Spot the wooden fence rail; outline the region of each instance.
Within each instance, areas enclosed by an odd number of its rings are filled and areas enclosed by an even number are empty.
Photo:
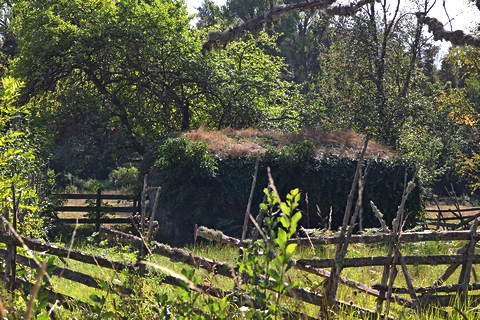
[[[427,209],[424,211],[431,213],[439,213],[437,212],[445,213],[449,213],[467,212],[480,211],[480,207],[478,208],[474,208],[456,209]]]
[[[59,277],[82,284],[93,288],[100,289],[104,288],[100,284],[105,281],[98,279],[87,274],[54,265],[49,265],[49,275]],[[17,254],[17,263],[30,268],[37,269],[39,268],[38,264],[33,259]],[[113,288],[120,293],[126,295],[131,294],[133,290],[117,285],[113,285]],[[0,250],[0,259],[6,259],[7,255],[7,250]]]
[[[436,227],[437,229],[442,228],[449,230],[464,229],[468,229],[475,219],[480,218],[480,208],[467,208],[463,209],[458,208],[454,209],[427,209],[426,212],[429,213],[435,213],[437,217],[425,217],[425,227]],[[450,213],[454,216],[444,216],[445,213]],[[477,212],[476,214],[472,214],[464,215],[464,213],[471,213],[473,212]]]
[[[69,199],[90,200],[96,200],[98,196],[98,194],[53,194],[54,197],[58,199],[64,199],[68,200]],[[104,200],[120,200],[133,201],[138,200],[138,196],[130,195],[105,194],[101,193],[101,199]]]
[[[432,231],[410,232],[405,232],[400,235],[400,242],[405,243],[433,241],[452,241],[471,240],[471,232],[462,230],[460,231]],[[376,233],[374,234],[364,234],[352,235],[349,242],[352,243],[362,243],[366,244],[381,243],[387,243],[395,237],[395,233]],[[334,235],[332,236],[327,236],[304,238],[295,238],[288,241],[291,243],[295,243],[301,245],[330,245],[337,244],[343,241],[343,238],[338,235]],[[478,235],[479,239],[480,241],[480,235]],[[206,232],[205,228],[203,232]]]
[[[391,256],[367,257],[349,258],[345,258],[343,268],[361,267],[380,266],[399,265],[403,264],[410,265],[448,265],[465,263],[466,255],[427,255],[403,256],[404,262],[398,260]],[[297,263],[304,265],[308,265],[319,268],[328,268],[333,266],[335,262],[334,259],[300,259]],[[472,263],[476,264],[480,264],[480,255],[472,255]]]

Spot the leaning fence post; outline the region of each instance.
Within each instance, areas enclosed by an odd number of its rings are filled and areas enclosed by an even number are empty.
[[[470,230],[471,239],[468,244],[466,250],[464,254],[465,258],[465,261],[462,267],[461,272],[459,278],[459,286],[461,287],[460,292],[461,302],[466,301],[468,293],[468,287],[470,280],[472,268],[473,257],[475,249],[476,239],[476,233],[479,222],[476,220],[473,224]]]
[[[349,241],[357,220],[361,202],[357,202],[357,203],[352,217],[352,209],[354,202],[355,193],[358,193],[360,198],[363,191],[363,184],[366,177],[363,168],[365,155],[369,140],[368,136],[366,136],[363,141],[363,145],[359,153],[358,160],[351,188],[348,196],[344,214],[342,226],[340,230],[340,237],[344,240],[337,244],[335,255],[335,263],[331,270],[330,278],[325,283],[326,307],[334,305],[338,287],[338,282],[343,266],[342,267],[343,261],[347,252]],[[323,312],[329,311],[326,309]]]
[[[252,181],[251,188],[248,201],[247,206],[245,213],[241,239],[243,241],[246,239],[248,226],[249,218],[251,207],[252,202],[258,173],[259,163],[259,158],[257,158],[255,165],[254,173]]]
[[[100,229],[101,211],[101,206],[102,202],[101,193],[102,191],[100,187],[97,191],[96,204],[96,229],[97,231]]]

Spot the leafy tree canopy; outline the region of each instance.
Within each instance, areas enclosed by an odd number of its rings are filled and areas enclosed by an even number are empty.
[[[191,30],[190,21],[183,1],[171,0],[138,1],[134,0],[106,1],[94,0],[21,1],[15,8],[14,29],[18,39],[20,54],[14,69],[15,73],[26,82],[26,97],[41,97],[46,104],[51,106],[54,99],[59,108],[81,104],[84,100],[74,96],[68,103],[61,103],[52,92],[65,92],[64,88],[77,87],[94,99],[99,111],[108,114],[111,127],[120,127],[125,131],[130,147],[140,153],[145,152],[145,147],[167,133],[197,127],[202,124],[214,127],[226,127],[268,126],[272,124],[267,120],[284,117],[292,102],[292,85],[280,77],[284,74],[284,65],[281,59],[272,57],[266,52],[274,47],[269,37],[247,38],[233,43],[224,51],[211,53],[205,56],[201,54],[202,32]],[[45,93],[51,94],[47,99]]]

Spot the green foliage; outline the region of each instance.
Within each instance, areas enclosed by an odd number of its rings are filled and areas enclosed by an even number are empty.
[[[84,187],[83,185],[84,191],[91,193],[97,193],[98,189],[102,189],[102,183],[99,181],[95,179],[89,179],[84,182]]]
[[[30,116],[30,110],[24,106],[18,106],[16,102],[22,83],[13,78],[3,78],[0,96],[0,207],[1,213],[18,211],[18,231],[23,235],[39,237],[44,236],[43,221],[39,214],[39,210],[42,204],[38,193],[42,182],[40,171],[41,163],[37,157],[37,152],[33,134],[28,130],[27,123]]]
[[[257,35],[247,35],[240,41],[232,42],[222,50],[208,53],[207,60],[208,66],[212,71],[209,80],[217,84],[215,99],[205,102],[197,121],[208,127],[219,129],[227,127],[240,128],[254,127],[263,128],[293,128],[298,127],[298,116],[303,100],[296,85],[283,79],[288,75],[288,70],[283,58],[270,54],[277,51],[275,42],[278,38],[263,32]]]
[[[207,179],[211,177],[214,177],[218,169],[215,158],[208,152],[208,148],[206,144],[201,142],[191,142],[186,137],[174,138],[167,139],[164,143],[160,145],[157,151],[157,159],[154,165],[173,174],[169,176],[175,180],[166,180],[172,183],[178,179],[188,182],[197,179]]]
[[[445,62],[446,65],[452,66],[456,75],[460,74],[459,87],[444,91],[442,96],[438,99],[441,106],[448,106],[450,119],[461,131],[463,144],[457,145],[454,150],[457,157],[456,168],[470,186],[472,191],[478,191],[480,187],[480,175],[478,174],[480,166],[479,158],[480,150],[480,69],[477,62],[480,54],[480,49],[476,48],[457,48],[451,50],[450,55]]]
[[[138,168],[131,166],[133,167],[120,167],[113,170],[109,175],[109,182],[114,188],[126,193],[134,194],[138,188],[139,182],[139,172]]]
[[[243,285],[246,291],[254,297],[258,305],[264,305],[268,311],[249,310],[247,318],[256,318],[261,316],[262,319],[278,319],[280,314],[288,314],[288,310],[283,309],[279,302],[288,290],[297,287],[297,283],[286,283],[286,274],[292,266],[291,259],[297,248],[297,244],[288,244],[289,239],[297,232],[298,223],[303,216],[297,209],[300,199],[300,189],[294,189],[287,194],[286,201],[282,202],[278,195],[264,188],[264,192],[267,202],[259,204],[266,213],[263,229],[264,240],[253,243],[250,247],[241,249],[242,254],[238,263],[240,272],[249,275]],[[271,289],[274,293],[267,291]],[[266,282],[265,279],[272,279]]]
[[[164,233],[165,240],[191,240],[190,235],[184,230],[193,230],[193,224],[203,225],[223,230],[232,234],[239,234],[251,184],[251,176],[254,171],[255,159],[250,157],[220,159],[209,155],[204,145],[200,154],[185,152],[191,142],[183,138],[169,140],[169,145],[181,146],[182,152],[174,151],[174,156],[167,153],[165,147],[161,147],[163,152],[157,154],[161,157],[169,157],[169,161],[162,160],[156,162],[153,181],[162,186],[162,201],[165,214],[178,225],[178,232],[174,228],[168,230],[171,234]],[[270,167],[280,193],[284,193],[298,186],[306,196],[301,199],[300,207],[304,213],[303,227],[326,227],[330,210],[332,208],[332,227],[336,228],[341,225],[344,209],[356,166],[355,160],[326,154],[320,157],[315,156],[311,142],[306,142],[278,149],[272,149],[260,156],[256,191],[252,203],[260,203],[262,198],[261,188],[267,184],[266,168]],[[414,171],[410,163],[400,160],[369,159],[369,173],[364,192],[364,227],[378,227],[378,222],[371,211],[369,200],[373,201],[385,215],[388,224],[394,217],[403,191],[405,171],[410,179]],[[421,197],[421,188],[417,187],[412,193],[405,208],[409,212],[408,225],[412,225],[422,208]]]
[[[59,171],[68,172],[86,178],[92,177],[103,179],[117,164],[146,152],[149,146],[173,131],[186,130],[203,125],[213,128],[258,126],[263,127],[291,127],[296,124],[283,120],[295,115],[294,104],[298,104],[299,96],[290,82],[285,80],[286,66],[281,59],[270,54],[275,48],[275,38],[262,34],[259,38],[249,37],[226,46],[225,50],[202,54],[201,47],[206,31],[190,30],[190,19],[183,1],[167,0],[141,1],[132,0],[109,1],[84,0],[78,1],[57,0],[53,1],[21,1],[16,5],[13,26],[19,41],[19,56],[12,71],[25,82],[24,98],[32,102],[38,123],[51,138],[52,162]],[[105,167],[96,165],[100,159]]]

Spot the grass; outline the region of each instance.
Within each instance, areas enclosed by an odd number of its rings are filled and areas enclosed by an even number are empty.
[[[345,130],[328,132],[320,128],[310,128],[304,129],[298,132],[282,133],[270,130],[265,131],[249,128],[251,129],[236,130],[229,128],[217,131],[212,131],[202,128],[184,133],[190,140],[205,142],[211,152],[222,157],[229,156],[233,157],[252,156],[256,156],[263,153],[270,147],[281,147],[298,143],[305,140],[309,140],[314,143],[317,154],[328,153],[348,157],[355,157],[362,144],[363,136],[351,130]],[[366,158],[380,158],[389,159],[395,157],[394,153],[386,147],[374,141],[370,141],[366,154]]]
[[[86,230],[80,230],[74,247],[85,252],[104,256],[114,260],[129,262],[135,262],[136,252],[127,247],[119,247],[108,244],[99,245],[86,237]],[[70,260],[65,264],[60,259],[56,259],[55,264],[88,274],[104,280],[109,283],[125,284],[132,280],[124,274],[117,274],[110,270]],[[460,242],[426,242],[422,243],[402,244],[402,253],[406,255],[433,254],[452,254],[464,243]],[[82,301],[92,303],[91,295],[106,296],[105,292],[62,279],[54,276],[52,284],[54,290]],[[239,249],[203,242],[194,246],[189,247],[195,254],[217,260],[234,264],[239,254]],[[410,266],[409,270],[415,286],[429,286],[443,273],[447,266]],[[383,267],[366,267],[362,268],[348,268],[343,270],[342,275],[354,280],[371,285],[380,282]],[[375,298],[341,285],[339,289],[337,297],[341,300],[354,303],[363,307],[374,309],[376,304]],[[292,269],[288,272],[287,276],[290,281],[299,281],[303,287],[320,293],[324,279],[316,276]],[[352,257],[385,255],[387,250],[386,246],[381,244],[372,245],[358,244],[351,244],[347,256]],[[315,257],[330,258],[334,256],[336,246],[313,247],[306,246],[298,248],[294,259]],[[148,277],[147,281],[142,281],[142,289],[146,292],[155,292],[176,294],[176,288],[161,284],[160,277]],[[227,289],[233,289],[233,280],[200,270],[195,273],[201,276],[203,280],[215,286]],[[391,304],[392,315],[407,319],[435,319],[435,315],[430,313],[419,315],[414,313],[395,304]],[[168,259],[157,255],[151,255],[148,260],[178,273],[188,266],[178,262],[174,263]],[[286,298],[281,302],[290,308],[298,310],[313,316],[318,315],[319,308],[308,304],[301,303]],[[406,286],[403,274],[399,273],[394,286]],[[120,298],[114,295],[108,295],[107,304],[112,306],[118,302]],[[458,281],[459,271],[458,269],[445,284],[453,284]],[[352,314],[339,314],[337,319],[352,319]],[[455,314],[455,309],[448,309]],[[464,319],[459,312],[460,319]]]

